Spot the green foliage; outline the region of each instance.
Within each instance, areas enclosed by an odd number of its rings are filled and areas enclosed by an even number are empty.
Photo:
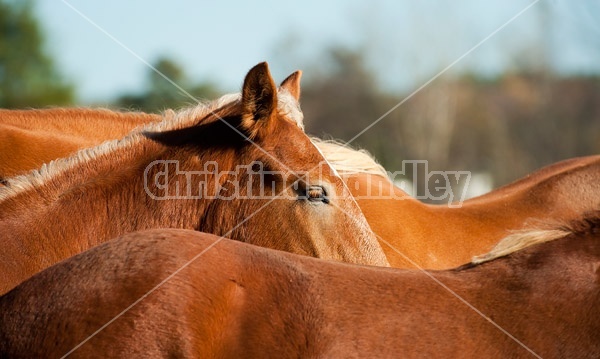
[[[167,109],[174,109],[193,104],[194,100],[177,88],[173,83],[176,84],[196,99],[212,99],[218,96],[220,91],[212,83],[206,82],[195,84],[190,83],[182,67],[173,60],[165,57],[161,57],[152,65],[158,72],[151,69],[148,70],[147,80],[148,84],[148,90],[138,94],[125,94],[119,97],[115,102],[117,107],[139,110],[147,112],[157,112]],[[167,78],[173,82],[168,81]]]
[[[57,71],[51,58],[44,47],[45,40],[40,26],[32,11],[32,0],[15,1],[0,0],[0,107],[7,108],[40,107],[50,105],[60,105],[72,103],[74,94],[73,86],[65,82]]]

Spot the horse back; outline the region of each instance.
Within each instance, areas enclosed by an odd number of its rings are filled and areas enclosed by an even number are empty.
[[[107,140],[121,138],[137,127],[161,120],[159,115],[136,112],[118,112],[105,109],[61,108],[52,109],[22,110],[10,110],[0,109],[0,165],[0,178],[8,178],[39,167],[43,164],[59,158],[66,157],[80,149],[95,146]]]
[[[125,356],[196,357],[207,355],[233,357],[242,355],[260,357],[266,348],[279,348],[283,354],[303,352],[306,331],[296,312],[312,302],[302,297],[306,283],[289,273],[293,266],[275,252],[225,239],[209,234],[177,229],[163,229],[132,233],[101,245],[57,264],[37,274],[0,298],[0,357],[46,357],[63,356],[83,342],[73,353],[78,356]],[[262,271],[272,260],[287,262],[274,268],[283,268],[278,274]]]

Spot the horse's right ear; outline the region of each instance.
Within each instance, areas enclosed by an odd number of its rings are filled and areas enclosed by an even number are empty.
[[[247,134],[250,139],[254,139],[261,134],[269,131],[275,120],[277,109],[277,87],[270,73],[267,63],[263,62],[253,67],[247,74],[243,84],[241,104],[242,104],[242,117],[240,125],[241,129]]]

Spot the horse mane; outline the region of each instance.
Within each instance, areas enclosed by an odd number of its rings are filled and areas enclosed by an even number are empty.
[[[311,141],[316,145],[332,167],[336,169],[341,175],[349,175],[361,173],[377,175],[389,177],[384,167],[378,163],[368,151],[363,149],[355,149],[341,142],[332,139],[328,140],[320,139],[315,137],[311,137]]]
[[[31,172],[10,178],[3,179],[5,186],[0,187],[0,202],[25,191],[40,187],[49,179],[79,165],[84,164],[94,159],[123,148],[131,147],[146,138],[144,134],[148,132],[162,132],[180,129],[192,125],[208,124],[224,117],[231,116],[240,110],[241,93],[225,94],[220,98],[177,111],[167,110],[162,113],[163,120],[136,128],[123,138],[106,141],[97,146],[80,150],[69,157],[54,160]],[[278,93],[278,112],[303,129],[303,116],[296,99],[286,89],[280,89]]]
[[[521,250],[534,245],[563,238],[569,235],[583,235],[589,233],[596,233],[600,231],[600,209],[586,214],[579,218],[561,225],[552,224],[553,228],[542,228],[518,230],[499,241],[493,249],[486,254],[474,257],[470,264],[479,264],[493,260]]]

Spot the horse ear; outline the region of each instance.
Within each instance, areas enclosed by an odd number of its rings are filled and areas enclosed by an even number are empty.
[[[281,83],[280,87],[286,90],[298,101],[300,97],[300,80],[302,75],[302,71],[298,70],[290,75]]]
[[[243,86],[241,104],[242,102],[242,120],[240,126],[248,135],[250,139],[254,138],[264,129],[269,128],[275,119],[275,115],[277,111],[277,89],[266,62],[262,62],[251,69],[246,76]]]

